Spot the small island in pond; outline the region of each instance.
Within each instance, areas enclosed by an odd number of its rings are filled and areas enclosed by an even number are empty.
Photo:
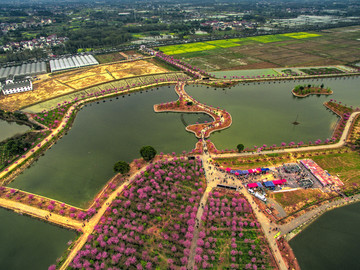
[[[322,84],[319,86],[312,85],[308,84],[310,85],[299,85],[295,86],[293,90],[292,89],[292,94],[297,97],[306,97],[313,94],[320,95],[329,95],[333,94],[333,91],[329,88],[324,88],[324,85]]]

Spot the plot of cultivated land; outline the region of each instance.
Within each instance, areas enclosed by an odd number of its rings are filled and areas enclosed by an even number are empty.
[[[34,82],[34,90],[32,91],[14,94],[0,97],[0,108],[8,110],[17,110],[24,107],[60,96],[64,95],[87,88],[120,79],[143,75],[156,74],[168,72],[166,68],[158,66],[150,62],[143,60],[130,62],[121,63],[78,69],[71,71],[53,75],[49,79],[41,80]]]
[[[92,76],[103,73],[106,73],[106,69],[108,65],[101,65],[99,66],[94,66],[96,67],[78,69],[59,74],[52,75],[51,77],[60,81],[61,82],[65,83]]]
[[[104,74],[100,74],[83,78],[72,81],[67,83],[69,86],[77,90],[83,89],[84,88],[91,87],[91,86],[107,82],[114,80],[114,79],[111,75],[107,73],[102,73]]]
[[[24,106],[36,103],[49,98],[53,92],[58,96],[63,95],[75,90],[68,86],[64,85],[59,82],[55,80],[49,79],[51,80],[40,81],[34,82],[34,90],[26,92],[20,93],[4,96],[0,96],[0,108],[11,111],[16,110]]]
[[[325,31],[317,33],[309,33],[303,32],[278,35],[271,35],[245,38],[231,39],[225,41],[218,41],[211,44],[215,46],[214,48],[190,53],[183,53],[177,52],[176,57],[205,70],[210,71],[222,70],[243,69],[278,67],[329,65],[347,64],[359,60],[360,56],[359,50],[360,46],[360,26],[348,28],[342,28],[337,31]],[[227,48],[221,48],[219,44],[239,44],[239,46],[230,46]],[[199,50],[202,47],[197,45]]]
[[[224,40],[219,40],[204,42],[199,42],[186,44],[172,45],[158,48],[164,53],[170,55],[174,55],[186,53],[203,51],[212,50],[219,48],[226,48],[235,47],[253,42],[258,43],[270,43],[289,40],[296,39],[300,39],[317,37],[322,35],[303,32],[295,33],[273,35],[259,36],[255,37],[243,38],[239,38]]]
[[[106,68],[112,75],[115,79],[118,79],[130,77],[137,76],[162,73],[168,72],[168,70],[162,67],[157,66],[147,61],[141,60],[139,61],[122,63],[110,65]],[[136,63],[136,68],[134,68],[134,63]]]
[[[284,209],[287,214],[290,214],[298,210],[316,203],[320,201],[325,199],[329,199],[337,194],[335,193],[327,193],[323,192],[319,189],[299,189],[299,190],[287,192],[277,193],[271,193],[271,198],[275,199]]]
[[[317,37],[321,35],[318,34],[302,32],[297,32],[299,33],[291,33],[283,34],[283,36],[289,37],[297,39],[302,39],[306,38]]]
[[[100,64],[119,61],[125,60],[125,57],[123,56],[118,52],[114,53],[101,55],[96,55],[95,57],[99,62]]]
[[[252,40],[263,43],[280,42],[278,41],[292,40],[292,36],[286,36],[286,34],[282,35],[268,35],[264,36],[250,37],[246,39]],[[295,35],[298,33],[292,33]]]
[[[239,46],[239,44],[232,42],[229,40],[214,40],[216,41],[211,41],[205,42],[205,43],[219,47],[224,48],[234,47]]]
[[[173,45],[162,47],[159,49],[164,53],[170,55],[180,54],[185,53],[201,51],[210,50],[217,48],[216,46],[202,42],[197,42],[199,43],[180,44],[178,45]]]
[[[325,170],[327,170],[330,174],[334,175],[338,175],[340,179],[344,182],[345,186],[352,186],[353,183],[360,184],[360,157],[359,153],[355,152],[348,152],[350,153],[332,154],[324,156],[313,157],[312,159],[321,167]]]

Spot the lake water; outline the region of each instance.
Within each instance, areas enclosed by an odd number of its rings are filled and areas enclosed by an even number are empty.
[[[0,269],[9,270],[18,270],[22,269],[33,270],[46,270],[50,265],[55,263],[56,259],[62,255],[67,246],[67,242],[74,239],[76,234],[75,232],[60,228],[37,220],[26,216],[22,216],[16,213],[0,208],[0,237],[1,241],[0,250]]]
[[[9,123],[3,120],[0,120],[0,141],[2,141],[13,136],[17,134],[22,134],[28,130],[29,130],[29,127],[25,125],[19,125],[13,122],[14,123]]]
[[[360,261],[359,253],[360,227],[360,203],[356,203],[351,205],[333,210],[324,214],[301,233],[291,240],[290,244],[293,249],[302,270],[327,270],[350,269],[359,269]]]
[[[356,106],[360,106],[360,92],[358,88],[360,81],[357,77],[347,79],[303,80],[299,82],[289,81],[254,84],[236,85],[230,89],[214,88],[208,88],[204,86],[186,86],[186,91],[196,99],[207,104],[226,109],[231,114],[233,122],[230,128],[214,133],[210,137],[211,141],[215,143],[218,149],[234,149],[237,144],[241,143],[248,147],[277,144],[302,141],[307,142],[319,139],[324,140],[331,137],[334,127],[338,121],[337,117],[323,106],[324,102],[332,98],[341,101],[345,104]],[[292,96],[291,91],[297,84],[314,84],[319,85],[324,82],[325,87],[330,87],[335,93],[331,96],[310,96],[306,98],[297,98]],[[296,126],[292,124],[296,119],[300,124]]]
[[[183,121],[188,124],[212,120],[209,116],[202,114],[163,113],[155,113],[152,106],[158,103],[176,100],[177,96],[172,85],[171,88],[165,87],[142,93],[136,93],[117,99],[113,98],[112,101],[93,103],[82,109],[76,117],[72,129],[30,168],[12,182],[10,186],[46,196],[78,206],[85,206],[113,175],[113,164],[119,160],[130,162],[136,158],[140,158],[139,149],[145,145],[151,145],[159,152],[169,153],[173,151],[179,153],[184,150],[189,151],[193,149],[197,140],[195,135],[186,131]]]
[[[119,160],[129,161],[139,157],[139,148],[144,145],[152,145],[160,152],[179,152],[192,149],[197,140],[194,135],[186,132],[184,125],[197,122],[209,121],[209,117],[201,114],[153,113],[154,104],[178,99],[173,88],[163,87],[161,89],[131,95],[89,105],[78,113],[72,129],[51,149],[13,182],[11,186],[54,198],[74,205],[83,206],[91,199],[113,174],[112,169],[114,163]],[[332,98],[354,106],[359,106],[360,94],[357,87],[359,79],[330,79],[318,81],[285,82],[239,85],[226,90],[192,86],[187,86],[186,90],[200,101],[226,109],[232,114],[233,124],[229,129],[213,134],[210,139],[220,148],[234,148],[239,142],[248,146],[294,141],[324,139],[330,136],[338,118],[321,106],[323,102]],[[326,214],[290,242],[303,269],[357,269],[359,261],[357,249],[360,236],[357,230],[360,224],[360,203],[348,207],[335,210]],[[1,229],[0,261],[2,269],[45,269],[59,257],[65,249],[67,241],[75,238],[75,233],[20,215],[0,209]],[[303,99],[294,98],[289,91],[296,85],[308,83],[320,84],[323,82],[334,90],[332,97],[314,96]],[[291,124],[297,117],[301,125],[295,126]]]

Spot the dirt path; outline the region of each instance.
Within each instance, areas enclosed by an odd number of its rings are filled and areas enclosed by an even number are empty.
[[[197,243],[199,234],[199,232],[202,226],[202,222],[201,218],[203,214],[204,210],[205,205],[206,206],[209,194],[212,190],[217,184],[210,172],[210,170],[205,168],[209,168],[209,166],[213,166],[208,163],[209,155],[205,154],[200,158],[202,158],[203,166],[205,170],[205,175],[207,183],[207,187],[200,201],[200,202],[196,217],[196,225],[193,234],[193,238],[192,243],[190,249],[190,254],[187,266],[187,269],[194,269],[195,263],[195,251],[197,247]]]
[[[76,230],[81,229],[83,222],[64,216],[54,213],[52,213],[46,209],[41,209],[21,203],[1,198],[0,199],[0,207],[12,210],[17,213],[24,214],[50,222],[63,227]]]

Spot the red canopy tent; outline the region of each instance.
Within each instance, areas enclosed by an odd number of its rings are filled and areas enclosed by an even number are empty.
[[[287,182],[286,179],[282,179],[278,180],[273,180],[273,183],[276,185],[282,185],[286,183]]]
[[[256,183],[250,183],[246,185],[249,187],[247,188],[253,188],[258,187],[258,184]]]

